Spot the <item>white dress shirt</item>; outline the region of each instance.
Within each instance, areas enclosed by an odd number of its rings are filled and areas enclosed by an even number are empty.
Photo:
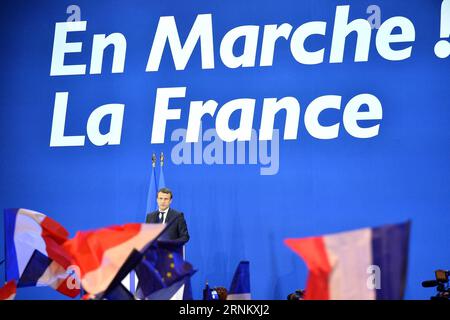
[[[162,211],[163,210],[159,210],[160,214],[159,212],[159,218],[160,222],[162,217],[161,217],[163,214],[163,219],[162,223],[165,223],[166,221],[167,216],[169,209],[168,207],[167,209]]]

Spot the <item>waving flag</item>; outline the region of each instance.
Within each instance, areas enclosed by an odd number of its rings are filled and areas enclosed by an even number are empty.
[[[158,236],[164,230],[165,224],[142,224],[132,223],[121,226],[113,226],[92,231],[78,232],[73,239],[68,240],[63,246],[71,255],[73,259],[73,264],[77,265],[80,269],[80,277],[83,288],[90,294],[95,295],[105,291],[134,249],[141,250]]]
[[[16,280],[18,287],[35,286],[51,286],[59,292],[71,297],[76,297],[79,293],[79,289],[68,270],[71,259],[69,253],[65,251],[62,245],[67,239],[68,235],[67,230],[54,220],[41,213],[25,209],[6,209],[4,212],[5,232],[6,264],[6,276],[7,280]]]
[[[227,300],[251,300],[250,284],[250,280],[249,261],[241,261],[238,266],[235,272],[230,288],[227,298]]]
[[[39,251],[35,250],[22,274],[18,283],[18,287],[41,286],[49,286],[61,293],[65,295],[73,298],[79,295],[80,291],[80,284],[77,275],[70,268],[66,269],[50,259]]]
[[[188,291],[190,283],[186,284],[187,279],[191,277],[196,272],[190,263],[184,260],[182,253],[183,249],[181,243],[169,241],[158,241],[147,248],[144,254],[146,258],[136,267],[136,272],[139,279],[138,293],[138,297],[142,299],[169,299],[174,296],[177,291],[183,286],[183,292],[182,297],[188,299],[189,292]],[[167,289],[160,292],[156,294],[157,290]],[[179,285],[172,286],[176,281]]]
[[[15,298],[16,292],[16,284],[14,280],[7,282],[4,286],[0,288],[0,300],[12,300]]]
[[[305,262],[309,271],[305,295],[305,299],[325,300],[330,299],[356,299],[360,300],[387,299],[402,299],[406,280],[409,240],[410,222],[400,224],[390,225],[373,228],[367,228],[346,232],[321,236],[295,239],[286,239],[285,244],[300,256]]]
[[[145,299],[152,293],[166,287],[166,286],[160,273],[156,268],[150,261],[144,259],[136,268],[136,274],[138,279],[140,279],[138,283],[138,287],[136,292],[138,299]]]

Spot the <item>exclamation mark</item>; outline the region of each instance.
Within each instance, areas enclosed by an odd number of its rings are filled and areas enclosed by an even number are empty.
[[[441,8],[441,19],[440,38],[450,38],[450,0],[443,0]],[[437,57],[442,58],[447,58],[450,54],[450,43],[446,40],[440,40],[435,46],[434,50]]]

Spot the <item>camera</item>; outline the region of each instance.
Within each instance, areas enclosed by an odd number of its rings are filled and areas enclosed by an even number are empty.
[[[450,272],[446,270],[439,269],[435,271],[435,280],[427,280],[422,282],[422,286],[425,287],[436,287],[437,291],[436,295],[431,297],[430,299],[435,300],[449,300],[450,298],[449,276]]]

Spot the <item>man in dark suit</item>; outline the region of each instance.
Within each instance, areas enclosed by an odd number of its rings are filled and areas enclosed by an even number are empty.
[[[172,201],[173,195],[171,190],[167,188],[161,188],[157,194],[157,198],[158,210],[148,214],[146,218],[146,223],[163,223],[170,224],[166,230],[163,233],[159,239],[164,240],[170,240],[183,243],[187,243],[190,237],[188,231],[186,222],[183,213],[170,208],[170,205]]]

